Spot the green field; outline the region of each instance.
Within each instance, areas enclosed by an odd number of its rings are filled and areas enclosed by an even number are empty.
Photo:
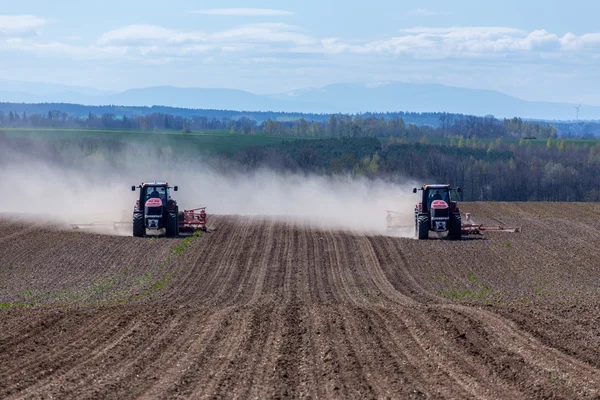
[[[294,140],[308,140],[314,138],[301,137],[267,136],[258,131],[255,135],[232,134],[224,130],[211,130],[183,133],[176,131],[104,130],[58,129],[22,129],[8,128],[0,131],[10,138],[17,138],[30,139],[57,143],[64,142],[85,143],[87,139],[116,142],[139,146],[158,147],[168,147],[185,155],[232,153],[249,146],[260,146]]]
[[[315,140],[315,137],[265,136],[259,131],[254,135],[231,134],[226,130],[209,130],[184,133],[177,131],[106,130],[62,129],[36,129],[10,128],[1,130],[7,137],[37,140],[52,143],[58,148],[63,150],[67,147],[66,143],[82,147],[105,147],[109,143],[125,144],[145,148],[167,148],[181,156],[192,157],[204,154],[219,154],[234,153],[248,146],[261,146],[280,143],[284,141],[305,140]],[[500,147],[517,146],[547,147],[547,139],[526,139],[528,140],[502,138]],[[566,147],[575,146],[597,146],[600,140],[568,139],[563,140]],[[458,145],[458,138],[427,138],[427,143],[443,145]],[[492,138],[478,138],[475,143],[480,147],[486,147],[493,143],[498,143]],[[421,138],[394,139],[394,142],[415,143],[421,141]],[[390,143],[390,138],[378,138],[383,145]],[[465,145],[471,148],[473,144],[465,139]],[[564,139],[560,139],[552,141],[555,147],[559,141]],[[97,143],[100,139],[104,144]]]

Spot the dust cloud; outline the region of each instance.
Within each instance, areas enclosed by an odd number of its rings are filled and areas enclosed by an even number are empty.
[[[179,192],[171,192],[182,210],[206,206],[208,214],[263,215],[287,218],[331,228],[357,230],[367,233],[412,236],[412,214],[416,196],[412,192],[413,183],[393,184],[378,180],[296,175],[264,170],[247,173],[220,173],[200,162],[173,164],[126,162],[118,167],[104,166],[100,168],[67,168],[40,162],[8,164],[2,167],[3,185],[7,191],[0,202],[0,213],[20,213],[41,220],[54,221],[63,224],[85,224],[95,222],[131,221],[132,208],[139,192],[131,192],[131,186],[156,180],[179,186]],[[407,228],[387,233],[386,210],[398,211]]]

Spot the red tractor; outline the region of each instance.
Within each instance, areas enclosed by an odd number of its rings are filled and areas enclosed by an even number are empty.
[[[148,230],[153,231],[164,230],[165,237],[174,237],[178,236],[180,231],[201,230],[206,231],[206,213],[204,207],[192,210],[180,211],[176,201],[171,198],[171,189],[178,192],[178,186],[170,187],[167,182],[155,182],[151,183],[142,183],[141,185],[131,187],[132,191],[140,188],[140,194],[133,211],[133,236],[137,237],[141,237],[145,236]]]
[[[460,212],[456,201],[451,201],[451,191],[461,192],[461,188],[451,188],[449,184],[435,184],[429,185],[425,184],[421,189],[413,188],[413,194],[422,191],[422,197],[420,202],[416,204],[414,213],[415,217],[415,236],[419,239],[429,239],[429,231],[439,233],[447,233],[448,238],[452,240],[461,240],[462,229]]]

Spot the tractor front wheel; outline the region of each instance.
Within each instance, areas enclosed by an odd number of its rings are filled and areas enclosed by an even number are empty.
[[[177,213],[173,212],[167,214],[167,218],[165,226],[166,230],[166,236],[169,237],[175,237],[179,234],[178,233]]]
[[[450,221],[449,238],[452,240],[461,240],[462,228],[461,216],[458,214],[453,214],[454,215],[451,215]]]
[[[428,239],[428,235],[430,228],[430,221],[429,216],[425,215],[420,215],[417,220],[418,224],[417,231],[418,229],[417,236],[420,241],[421,240]]]
[[[144,218],[142,213],[134,213],[133,216],[133,236],[136,237],[142,237],[145,235],[145,231]]]
[[[418,221],[418,217],[419,216],[415,215],[415,221],[414,219],[415,225],[415,237],[418,237],[418,228],[419,224]]]

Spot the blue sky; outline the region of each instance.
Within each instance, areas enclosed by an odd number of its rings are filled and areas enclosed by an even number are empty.
[[[600,0],[452,1],[444,0],[414,1],[370,0],[280,2],[267,0],[216,2],[180,0],[162,1],[49,1],[26,0],[4,4],[0,9],[0,72],[2,79],[70,84],[113,90],[162,85],[237,88],[259,93],[274,93],[341,82],[375,82],[398,81],[418,83],[438,83],[455,86],[497,90],[526,99],[570,102],[600,105]]]

